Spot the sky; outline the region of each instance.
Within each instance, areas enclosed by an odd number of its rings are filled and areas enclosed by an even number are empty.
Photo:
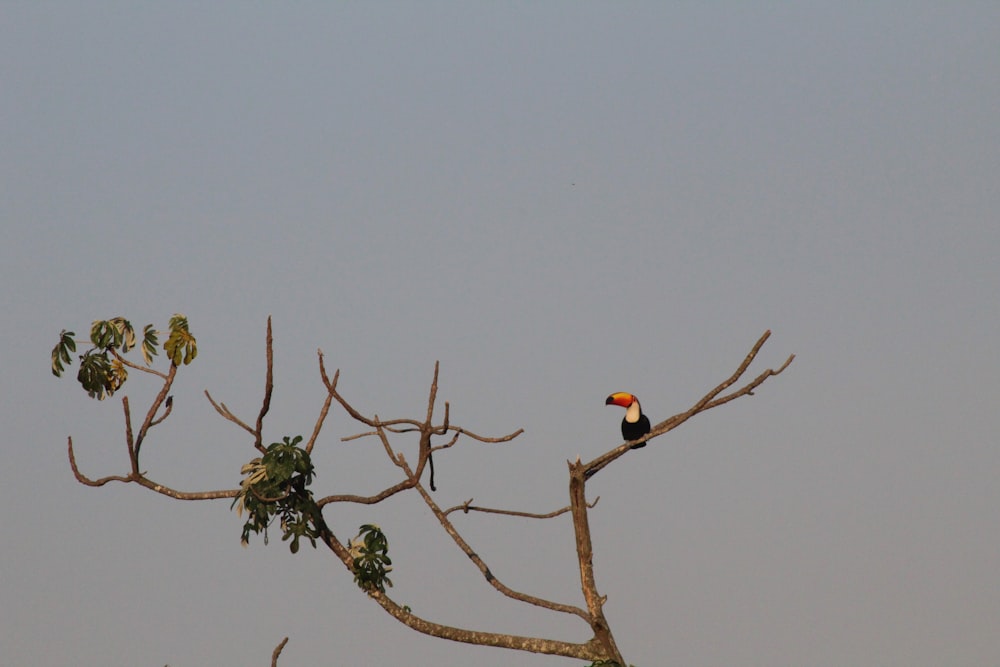
[[[240,520],[225,501],[182,503],[133,485],[81,486],[71,476],[65,445],[72,434],[82,472],[93,477],[127,472],[121,401],[91,401],[73,378],[51,376],[48,356],[62,328],[84,337],[92,320],[121,316],[163,329],[174,312],[187,315],[200,355],[178,374],[172,417],[152,431],[142,453],[149,478],[184,491],[234,488],[254,451],[245,433],[215,415],[202,390],[252,421],[262,401],[266,317],[273,317],[276,381],[264,442],[310,433],[323,400],[316,351],[341,372],[339,389],[361,412],[387,417],[422,417],[435,362],[453,423],[487,436],[526,430],[510,444],[464,441],[436,457],[436,500],[544,513],[568,505],[566,460],[590,459],[620,444],[621,408],[603,405],[611,391],[633,391],[654,423],[686,409],[735,370],[759,335],[773,331],[749,377],[796,354],[793,365],[749,396],[710,412],[618,460],[588,483],[597,580],[619,648],[634,665],[986,665],[1000,661],[999,309],[1000,7],[994,3],[150,3],[7,3],[0,13],[0,272],[5,318],[0,408],[7,442],[0,472],[0,652],[6,665],[263,665],[285,635],[280,665],[579,665],[579,661],[456,644],[415,634],[368,601],[325,548],[292,554],[279,539],[240,547]],[[489,586],[413,493],[373,507],[330,507],[326,520],[345,541],[364,523],[379,523],[390,539],[395,599],[430,620],[475,629],[586,641],[587,625],[503,598]],[[461,515],[456,526],[506,585],[534,595],[582,605],[570,520]],[[315,449],[316,493],[372,493],[399,480],[377,441],[340,441],[363,430],[342,411],[332,411]],[[137,413],[148,405],[158,386],[135,373],[124,389]]]

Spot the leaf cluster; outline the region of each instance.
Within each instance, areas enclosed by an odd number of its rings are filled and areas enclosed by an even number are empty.
[[[173,365],[177,366],[190,364],[197,355],[197,346],[195,338],[189,333],[187,317],[176,313],[169,321],[169,335],[164,344],[164,348]]]
[[[92,323],[89,340],[91,347],[79,356],[80,367],[76,378],[91,398],[102,400],[114,394],[124,384],[128,377],[127,365],[136,366],[124,360],[121,356],[131,351],[138,343],[136,333],[130,321],[120,316],[105,320],[97,320]],[[189,364],[197,355],[197,342],[189,331],[187,317],[176,313],[170,320],[169,337],[163,346],[174,365]],[[61,330],[59,340],[51,354],[51,370],[55,376],[60,377],[72,361],[72,355],[78,349],[74,331]],[[146,366],[150,366],[158,353],[159,335],[152,323],[144,326],[140,349]]]
[[[283,541],[291,540],[290,549],[293,554],[298,552],[300,539],[305,537],[315,548],[319,530],[315,519],[320,511],[307,487],[312,483],[315,473],[308,451],[299,446],[303,436],[284,437],[282,442],[269,445],[263,457],[253,459],[240,470],[244,477],[241,483],[241,492],[232,503],[241,517],[244,511],[249,515],[243,527],[241,541],[246,547],[251,533],[264,535],[265,544],[269,542],[268,529],[275,518],[279,519]]]
[[[349,549],[353,558],[353,567],[355,575],[355,581],[361,589],[366,591],[377,590],[384,593],[386,584],[391,587],[392,583],[388,576],[388,572],[392,570],[391,561],[387,554],[388,552],[387,538],[378,526],[373,524],[365,524],[360,527],[359,535],[349,544]]]

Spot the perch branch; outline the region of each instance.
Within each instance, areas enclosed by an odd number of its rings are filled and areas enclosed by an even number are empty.
[[[771,334],[768,329],[757,341],[736,370],[726,379],[706,394],[690,408],[684,412],[676,414],[654,426],[649,433],[634,442],[646,442],[674,429],[695,415],[724,404],[744,395],[753,395],[753,391],[770,377],[780,374],[791,364],[795,357],[794,353],[776,370],[769,368],[742,387],[729,394],[718,396],[723,392],[737,382],[747,370]],[[590,477],[630,450],[633,443],[625,443],[585,464],[584,465],[586,477]]]

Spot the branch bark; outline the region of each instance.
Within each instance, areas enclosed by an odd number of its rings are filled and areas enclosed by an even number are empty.
[[[282,651],[290,639],[286,636],[276,647],[272,653],[271,667],[277,667],[277,662],[280,655]]]

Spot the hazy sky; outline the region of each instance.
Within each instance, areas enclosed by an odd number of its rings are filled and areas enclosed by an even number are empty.
[[[1000,359],[996,347],[1000,325],[1000,6],[995,3],[420,3],[7,3],[0,12],[0,270],[4,299],[2,410],[7,445],[0,473],[0,663],[59,667],[261,665],[288,634],[280,665],[579,665],[574,661],[456,644],[416,634],[370,603],[325,548],[292,555],[279,539],[240,548],[240,521],[226,501],[185,504],[121,483],[94,490],[74,482],[66,458],[66,436],[73,434],[82,470],[93,477],[127,472],[120,400],[93,402],[70,378],[52,378],[47,357],[62,328],[86,333],[92,320],[120,315],[164,328],[175,311],[188,315],[201,354],[177,381],[173,414],[145,443],[143,467],[159,482],[188,491],[234,487],[253,450],[244,432],[214,415],[203,388],[251,421],[262,397],[265,317],[274,315],[276,388],[266,441],[310,432],[323,398],[314,352],[321,347],[356,407],[384,418],[422,416],[435,359],[453,422],[483,434],[526,433],[508,445],[461,444],[437,457],[437,500],[545,512],[568,504],[566,459],[593,457],[619,444],[620,409],[603,405],[610,391],[633,390],[654,422],[683,410],[730,373],[765,329],[774,331],[751,375],[796,353],[795,364],[749,397],[709,413],[618,461],[590,482],[597,579],[620,648],[634,665],[983,665],[1000,663]],[[580,620],[536,611],[497,595],[412,494],[376,507],[331,507],[326,518],[342,539],[374,521],[389,535],[396,600],[435,622],[581,641],[590,635]],[[501,580],[517,590],[581,605],[569,517],[543,522],[469,515],[456,524]],[[398,479],[375,441],[339,441],[360,430],[343,412],[333,412],[316,450],[316,493],[372,493]],[[134,376],[126,387],[136,412],[150,400],[155,384]]]

